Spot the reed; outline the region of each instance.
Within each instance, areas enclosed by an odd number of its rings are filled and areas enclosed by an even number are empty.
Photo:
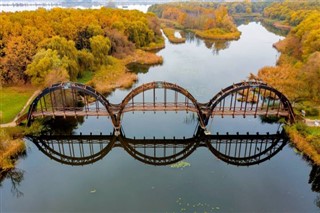
[[[2,171],[6,171],[14,168],[17,157],[21,154],[25,152],[26,147],[24,142],[22,138],[23,132],[23,130],[19,127],[14,127],[12,128],[0,128],[0,172]]]

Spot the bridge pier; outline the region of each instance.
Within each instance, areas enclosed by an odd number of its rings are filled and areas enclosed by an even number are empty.
[[[117,138],[120,134],[121,136],[121,127],[114,127],[114,134]]]

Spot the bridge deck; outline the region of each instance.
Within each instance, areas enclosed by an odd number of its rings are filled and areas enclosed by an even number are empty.
[[[216,110],[212,111],[211,116],[252,116],[267,115],[274,116],[272,115],[281,116],[289,116],[289,112],[284,110],[274,109],[268,109],[270,110],[262,109],[251,109],[249,108],[245,109],[235,108],[233,109]],[[191,112],[197,113],[198,112],[196,108],[192,106],[176,105],[171,105],[169,104],[165,106],[163,105],[149,105],[139,106],[141,105],[128,106],[124,108],[123,112],[131,112],[164,111],[169,111],[176,112],[180,111]],[[32,113],[32,117],[59,116],[69,117],[80,116],[110,116],[107,110],[101,109],[97,111],[86,111],[72,110],[67,110],[43,111],[36,111]],[[211,112],[206,109],[202,109],[201,111],[203,115],[207,115]]]
[[[176,112],[180,111],[193,112],[198,115],[200,126],[205,130],[209,117],[220,116],[239,116],[243,117],[250,116],[269,116],[273,115],[287,117],[292,122],[294,122],[294,112],[288,99],[280,92],[273,88],[268,86],[262,82],[253,81],[234,84],[222,90],[207,103],[198,103],[196,99],[185,89],[177,85],[166,82],[151,82],[140,86],[134,89],[118,104],[112,104],[101,94],[89,86],[71,82],[61,83],[55,84],[43,90],[35,99],[30,106],[28,114],[28,126],[30,126],[33,117],[46,117],[61,116],[66,117],[89,116],[110,116],[113,124],[117,130],[121,127],[121,120],[123,113],[140,111],[141,112],[153,111]]]

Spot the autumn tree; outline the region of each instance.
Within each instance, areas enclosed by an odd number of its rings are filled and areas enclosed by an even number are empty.
[[[75,80],[78,76],[80,71],[78,63],[78,56],[74,41],[70,40],[69,41],[65,38],[58,36],[56,36],[52,38],[47,40],[44,45],[45,49],[49,49],[56,50],[58,55],[62,59],[66,65],[66,70],[67,70],[71,80]]]
[[[61,61],[71,80],[75,80],[82,75],[84,71],[94,71],[98,70],[100,66],[108,63],[108,58],[110,55],[121,58],[133,52],[135,48],[149,48],[149,44],[158,44],[162,42],[162,34],[160,30],[160,24],[154,14],[147,14],[137,11],[132,11],[102,8],[98,10],[85,10],[54,8],[50,10],[41,8],[35,11],[27,11],[11,13],[0,13],[0,80],[2,84],[16,84],[28,82],[30,74],[25,74],[28,65],[40,56],[34,57],[37,53],[43,54],[42,49],[55,51]]]
[[[21,36],[17,37],[11,37],[3,50],[4,57],[1,58],[1,76],[3,83],[8,84],[17,84],[20,82],[26,82],[28,78],[24,73],[25,70],[28,64],[32,61],[32,57],[34,53],[32,44]]]
[[[90,45],[91,51],[94,57],[95,63],[99,65],[106,65],[108,62],[108,57],[111,46],[111,43],[109,39],[103,36],[99,35],[98,35],[91,38],[90,39]]]
[[[55,76],[59,77],[61,79],[54,79],[57,80],[65,80],[69,79],[69,75],[66,68],[68,66],[64,60],[60,57],[57,50],[55,50],[47,49],[49,50],[41,49],[35,56],[32,63],[28,65],[26,72],[27,75],[30,76],[32,84],[39,86],[43,86],[47,84],[53,82],[47,82]]]

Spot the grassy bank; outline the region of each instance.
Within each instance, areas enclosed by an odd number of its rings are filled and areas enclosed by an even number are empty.
[[[26,104],[28,100],[32,95],[35,90],[35,88],[30,86],[25,86],[21,87],[6,87],[0,88],[0,124],[11,122],[15,117],[22,109],[25,104]]]
[[[287,126],[285,129],[290,138],[292,142],[296,147],[296,148],[311,159],[318,165],[320,165],[320,128],[318,127],[309,127],[304,124],[304,123],[299,122],[291,126]]]
[[[0,128],[0,172],[5,171],[12,169],[15,165],[16,159],[20,154],[24,153],[26,147],[24,141],[22,140],[23,134],[23,129],[20,127],[13,127],[11,128]]]
[[[186,41],[186,38],[179,38],[175,36],[175,29],[166,27],[167,28],[163,28],[163,31],[164,33],[171,43],[176,43],[174,44],[183,43]]]
[[[234,32],[226,32],[222,29],[216,28],[213,29],[200,31],[198,30],[194,30],[195,34],[199,37],[203,39],[207,39],[224,40],[236,40],[240,38],[241,32],[238,31]]]
[[[163,63],[163,58],[153,53],[147,52],[140,50],[136,50],[134,54],[127,57],[123,59],[110,58],[110,64],[103,66],[96,72],[91,81],[87,83],[92,86],[101,93],[108,93],[112,91],[117,88],[129,88],[135,81],[136,83],[137,78],[136,74],[132,73],[127,69],[126,65],[132,63],[142,64],[147,65],[154,65]]]

